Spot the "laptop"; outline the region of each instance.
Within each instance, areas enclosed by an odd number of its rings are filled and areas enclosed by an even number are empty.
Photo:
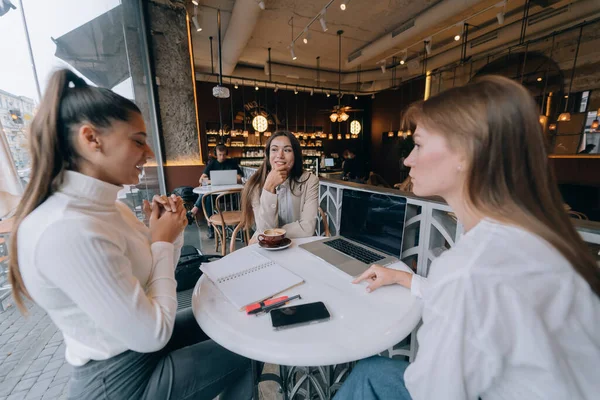
[[[340,232],[338,236],[300,245],[305,250],[352,276],[357,276],[361,274],[373,264],[388,265],[398,261],[401,254],[407,202],[405,197],[365,192],[356,190],[344,189],[343,193]]]
[[[211,185],[214,186],[233,185],[237,184],[237,170],[216,170],[214,171],[210,171],[210,175]]]

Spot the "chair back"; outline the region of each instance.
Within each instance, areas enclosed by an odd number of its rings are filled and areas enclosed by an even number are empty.
[[[329,228],[328,219],[327,215],[321,207],[318,207],[318,211],[321,218],[323,222],[323,232],[326,237],[330,237],[331,236]]]

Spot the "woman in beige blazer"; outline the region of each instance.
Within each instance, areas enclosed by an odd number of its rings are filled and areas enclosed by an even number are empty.
[[[295,238],[314,236],[318,206],[319,179],[309,172],[303,170],[303,163],[300,143],[290,131],[278,131],[271,136],[265,145],[265,160],[259,169],[246,183],[242,196],[243,219],[248,227],[255,223],[257,235],[270,228],[281,228],[286,230],[286,237]]]

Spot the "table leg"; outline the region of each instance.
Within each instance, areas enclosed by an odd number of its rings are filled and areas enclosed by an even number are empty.
[[[251,360],[252,370],[252,375],[253,379],[252,382],[252,386],[253,400],[259,400],[259,390],[260,374],[258,362],[254,360]]]

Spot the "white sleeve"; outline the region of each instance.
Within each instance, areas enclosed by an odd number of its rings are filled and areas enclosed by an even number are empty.
[[[419,347],[416,359],[407,369],[404,377],[406,386],[413,400],[476,400],[490,387],[495,376],[499,375],[500,365],[481,348],[477,346],[472,338],[468,337],[461,327],[465,325],[464,319],[459,316],[463,313],[458,309],[456,314],[449,317],[441,315],[429,310],[417,335]]]
[[[166,345],[172,334],[177,306],[176,291],[176,282],[174,278],[174,247],[172,243],[158,242],[151,244],[152,262],[152,274],[146,286],[146,293],[132,272],[131,260],[125,256],[123,241],[118,240],[118,233],[97,223],[82,224],[81,220],[62,220],[51,225],[41,237],[35,250],[36,265],[44,266],[39,271],[61,290],[103,330],[124,343],[131,350],[144,353],[158,351]]]
[[[183,246],[184,242],[184,235],[185,229],[176,239],[173,244],[174,245],[173,258],[174,259],[173,270],[175,270],[181,256],[181,250]]]
[[[421,276],[416,274],[412,274],[411,287],[411,294],[416,297],[421,299],[422,298],[424,293],[428,286],[428,282],[427,278]]]

